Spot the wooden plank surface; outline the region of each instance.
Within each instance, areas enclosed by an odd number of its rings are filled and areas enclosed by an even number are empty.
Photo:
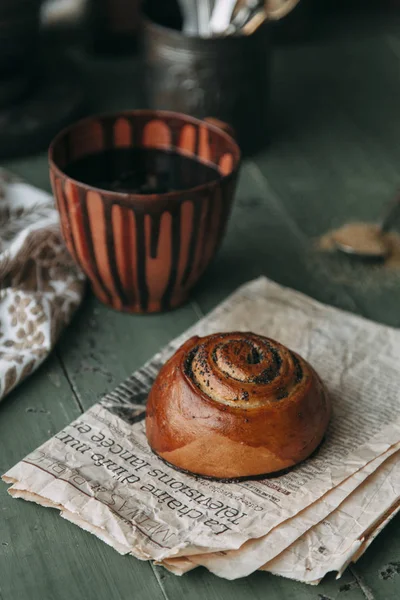
[[[351,218],[374,218],[400,182],[400,133],[399,30],[391,21],[389,34],[372,28],[353,31],[352,36],[344,28],[310,44],[279,49],[276,54],[273,106],[274,124],[270,148],[244,165],[229,232],[218,257],[192,295],[193,302],[170,314],[147,317],[127,316],[105,309],[90,294],[50,360],[0,406],[1,468],[2,472],[90,406],[173,337],[181,332],[243,282],[263,273],[282,284],[294,287],[323,301],[395,326],[400,326],[400,279],[398,273],[379,273],[315,252],[313,238]],[[201,569],[180,578],[132,558],[122,557],[94,537],[59,518],[55,512],[9,498],[1,484],[0,557],[0,600],[107,598],[175,599],[244,600],[250,598],[381,600],[399,598],[400,576],[400,518],[394,519],[356,567],[337,582],[330,576],[317,589],[263,573],[235,582],[226,582]],[[99,110],[140,105],[134,78],[138,71],[135,61],[87,61],[79,58],[92,91],[93,106]],[[8,163],[10,168],[42,188],[49,189],[45,155]]]

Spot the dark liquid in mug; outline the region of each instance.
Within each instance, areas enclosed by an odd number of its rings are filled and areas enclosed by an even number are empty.
[[[118,148],[85,156],[69,164],[65,171],[67,175],[76,180],[94,187],[116,192],[144,194],[158,194],[187,189],[216,180],[220,176],[217,168],[174,152],[155,149],[139,148]]]

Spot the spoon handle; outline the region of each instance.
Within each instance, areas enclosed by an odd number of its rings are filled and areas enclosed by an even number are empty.
[[[232,17],[235,7],[237,0],[216,0],[210,21],[210,29],[212,33],[223,33],[228,27]]]
[[[395,221],[400,215],[400,194],[395,197],[395,198],[390,204],[388,209],[381,223],[381,229],[382,233],[387,233],[390,229]]]
[[[203,37],[208,37],[210,34],[210,19],[212,11],[211,2],[210,0],[197,0],[197,13],[198,19],[199,35]]]
[[[183,32],[187,35],[197,35],[198,33],[197,7],[197,3],[193,0],[179,0],[179,3],[183,17]]]

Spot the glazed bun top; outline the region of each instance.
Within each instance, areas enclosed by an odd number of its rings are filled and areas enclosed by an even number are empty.
[[[252,333],[229,333],[212,335],[202,339],[187,356],[185,368],[186,374],[205,395],[214,401],[234,407],[248,410],[265,406],[271,403],[286,399],[290,400],[295,394],[301,394],[307,380],[308,366],[305,361],[277,342]]]

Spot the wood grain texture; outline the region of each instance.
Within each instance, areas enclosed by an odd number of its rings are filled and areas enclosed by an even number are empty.
[[[156,567],[157,574],[167,597],[173,600],[225,600],[343,600],[365,600],[365,596],[359,587],[355,579],[351,574],[346,574],[338,583],[331,575],[317,587],[310,586],[265,573],[258,572],[248,577],[233,581],[228,581],[212,576],[203,567],[195,570],[178,579],[175,575],[165,571],[162,567]]]
[[[371,593],[371,597],[376,598],[383,598],[386,600],[396,600],[399,598],[400,582],[400,516],[398,515],[383,531],[373,543],[369,550],[360,560],[356,568],[356,575],[361,576],[361,582]]]
[[[166,315],[127,315],[110,310],[98,302],[89,294],[82,308],[60,342],[57,351],[74,392],[85,411],[106,393],[111,391],[122,381],[138,368],[163,346],[195,322],[197,315],[192,305],[188,304]]]
[[[399,99],[400,25],[393,19],[379,24],[371,23],[361,29],[332,25],[326,35],[304,45],[281,48],[276,52],[273,93],[274,128],[269,149],[244,165],[237,198],[227,236],[212,267],[198,284],[192,297],[196,302],[162,316],[125,316],[102,307],[91,295],[62,339],[53,358],[0,406],[1,468],[5,470],[79,414],[80,406],[86,409],[153,354],[242,283],[263,273],[279,282],[331,304],[395,326],[400,326],[400,282],[397,273],[381,273],[315,252],[312,239],[348,219],[374,219],[400,183],[400,124]],[[399,516],[388,525],[357,565],[339,581],[330,576],[317,589],[262,573],[232,583],[219,579],[200,569],[180,578],[132,558],[122,557],[95,538],[59,518],[55,512],[7,497],[5,485],[0,485],[0,599],[5,600],[27,600],[137,598],[145,600],[265,600],[397,600],[400,583]],[[142,104],[135,80],[140,68],[131,61],[92,61],[76,55],[84,70],[96,110],[124,109]],[[38,186],[49,189],[46,156],[10,162],[8,166]]]

